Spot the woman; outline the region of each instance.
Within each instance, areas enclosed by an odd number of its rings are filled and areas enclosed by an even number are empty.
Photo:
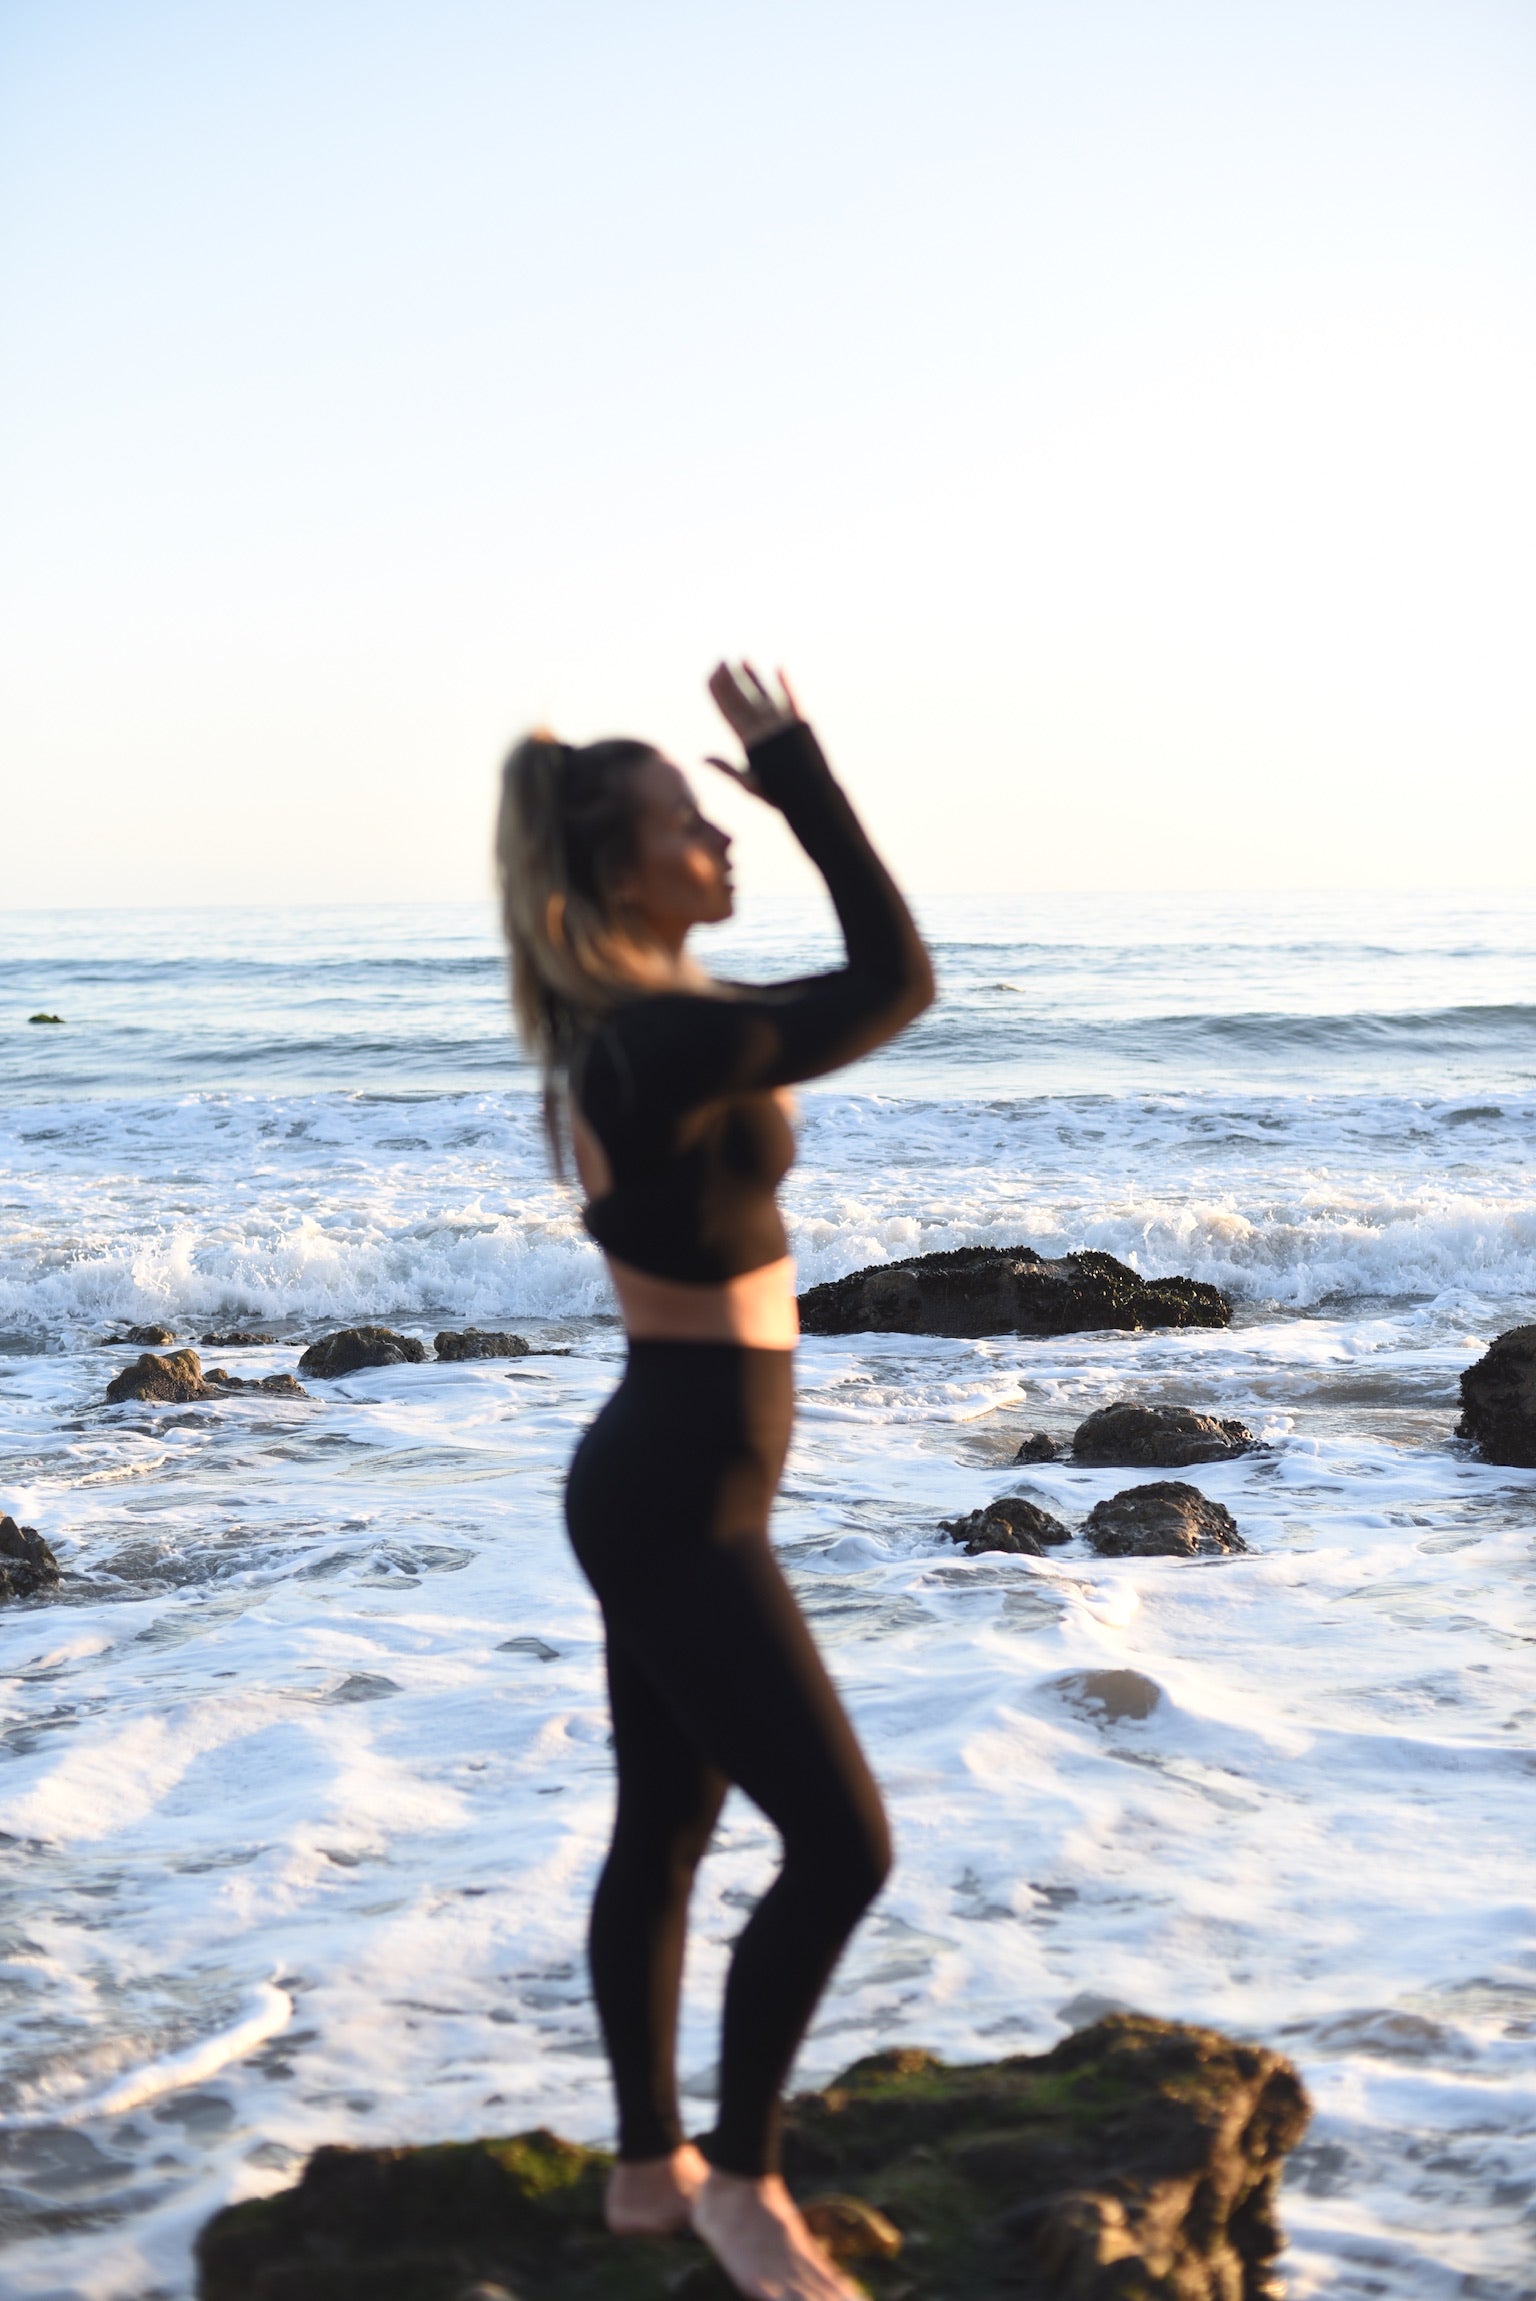
[[[553,1141],[563,1101],[587,1202],[585,1226],[603,1249],[630,1341],[625,1378],[578,1446],[566,1490],[570,1540],[603,1610],[619,1788],[615,1832],[590,1919],[590,1970],[617,2091],[620,2140],[606,2211],[616,2232],[663,2234],[691,2223],[743,2293],[763,2301],[844,2301],[855,2292],[816,2245],[777,2174],[778,2097],[813,2009],[847,1938],[887,1874],[891,1854],[880,1797],[768,1542],[768,1518],[789,1438],[797,1322],[793,1267],[774,1194],[794,1155],[786,1090],[849,1062],[893,1036],[932,1001],[932,971],[915,926],[787,692],[721,665],[708,684],[750,763],[710,762],[781,811],[826,880],[846,938],[846,965],[832,973],[757,990],[711,981],[685,951],[690,929],[731,916],[730,839],[704,818],[681,771],[648,746],[624,741],[574,748],[534,735],[507,761],[498,841],[517,1021],[542,1064]],[[683,2141],[672,2060],[692,1877],[732,1782],[761,1808],[783,1837],[783,1866],[737,1942],[725,1994],[718,2123],[701,2152]]]

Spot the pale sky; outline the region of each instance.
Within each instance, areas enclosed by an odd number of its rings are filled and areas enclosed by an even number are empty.
[[[689,767],[716,741],[702,678],[723,651],[785,663],[881,841],[916,890],[1529,884],[1536,873],[1536,11],[1527,0],[826,0],[738,6],[730,0],[5,0],[0,10],[0,830],[9,902],[341,901],[482,894],[497,761],[526,725],[651,737]],[[750,886],[801,884],[784,832],[724,792]]]

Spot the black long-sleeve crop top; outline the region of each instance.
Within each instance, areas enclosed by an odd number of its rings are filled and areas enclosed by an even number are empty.
[[[892,1037],[932,1001],[933,981],[928,957],[906,904],[872,848],[808,726],[797,722],[752,747],[748,756],[764,796],[780,810],[826,881],[845,937],[846,965],[823,975],[761,987],[723,985],[718,993],[667,992],[637,996],[617,1008],[577,1046],[569,1073],[573,1101],[609,1157],[613,1186],[584,1209],[585,1227],[608,1255],[642,1272],[691,1283],[718,1284],[779,1260],[788,1248],[774,1193],[793,1160],[793,1135],[776,1090],[843,1066]]]

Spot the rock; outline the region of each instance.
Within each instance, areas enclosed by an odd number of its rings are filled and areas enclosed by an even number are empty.
[[[55,1013],[39,1012],[29,1016],[28,1023],[34,1025],[62,1025],[66,1019]]]
[[[1120,1401],[1095,1411],[1078,1426],[1072,1443],[1075,1460],[1091,1465],[1135,1467],[1181,1467],[1196,1463],[1232,1459],[1254,1448],[1257,1442],[1242,1421],[1214,1417],[1183,1407],[1152,1407]]]
[[[1082,1529],[1092,1547],[1101,1556],[1187,1556],[1248,1550],[1229,1511],[1193,1486],[1177,1481],[1157,1481],[1122,1491],[1094,1506]]]
[[[530,1354],[530,1345],[524,1338],[509,1332],[469,1328],[460,1332],[440,1332],[433,1341],[438,1359],[452,1362],[477,1359],[519,1357]]]
[[[940,1521],[942,1529],[971,1556],[987,1552],[1042,1555],[1044,1547],[1070,1542],[1071,1530],[1043,1509],[1020,1496],[1005,1495],[955,1521]]]
[[[1022,1440],[1014,1457],[1015,1465],[1053,1461],[1059,1457],[1061,1450],[1056,1441],[1043,1431],[1038,1431],[1028,1435]]]
[[[1461,1374],[1462,1412],[1456,1435],[1475,1444],[1486,1460],[1500,1465],[1536,1468],[1536,1324],[1510,1329],[1496,1338],[1482,1358]]]
[[[803,2217],[810,2229],[837,2262],[896,2258],[902,2247],[901,2233],[884,2215],[862,2198],[834,2193],[810,2199],[803,2207]]]
[[[274,1345],[278,1338],[270,1334],[238,1332],[207,1332],[200,1337],[200,1344],[206,1348],[268,1347]]]
[[[231,1375],[223,1367],[208,1370],[204,1378],[209,1391],[234,1392],[257,1392],[286,1397],[307,1398],[311,1395],[292,1374],[282,1373],[262,1378],[242,1378]]]
[[[112,1339],[115,1346],[133,1345],[142,1349],[159,1349],[174,1344],[176,1338],[174,1330],[161,1323],[154,1322],[130,1327]]]
[[[1179,1276],[1149,1281],[1107,1254],[1086,1251],[1047,1261],[1027,1247],[981,1247],[937,1253],[869,1268],[812,1288],[799,1297],[801,1324],[807,1334],[912,1333],[964,1337],[1009,1333],[1049,1335],[1088,1330],[1227,1326],[1231,1317],[1230,1303],[1213,1287]]]
[[[161,1357],[145,1351],[131,1366],[119,1372],[107,1385],[106,1398],[108,1404],[134,1400],[165,1402],[187,1402],[213,1396],[202,1374],[199,1353],[186,1347]]]
[[[62,1578],[57,1559],[49,1546],[34,1528],[19,1525],[9,1514],[0,1516],[0,1600],[32,1597],[59,1586]]]
[[[422,1342],[380,1326],[368,1325],[338,1331],[315,1342],[301,1355],[298,1372],[320,1379],[335,1379],[365,1368],[405,1363],[423,1363],[426,1353]]]
[[[1284,2157],[1303,2132],[1310,2108],[1294,2068],[1277,2053],[1202,2029],[1116,2013],[1043,2054],[954,2067],[911,2047],[859,2061],[824,2091],[797,2097],[785,2116],[785,2171],[793,2191],[815,2204],[828,2237],[874,2296],[931,2301],[1254,2301],[1277,2291],[1270,2269],[1284,2245],[1275,2202]],[[513,2137],[404,2149],[318,2150],[296,2188],[223,2209],[197,2239],[200,2301],[455,2301],[477,2282],[545,2301],[701,2301],[731,2292],[693,2239],[613,2240],[601,2230],[601,2187],[612,2160],[541,2130]]]

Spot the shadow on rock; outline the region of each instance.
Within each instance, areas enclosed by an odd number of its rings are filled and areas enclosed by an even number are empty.
[[[1284,2156],[1302,2134],[1310,2109],[1294,2068],[1278,2054],[1205,2030],[1119,2013],[1040,2055],[958,2067],[911,2048],[874,2055],[789,2107],[785,2125],[785,2174],[824,2238],[878,2301],[1262,2301],[1280,2292],[1271,2271],[1283,2243],[1274,2205]],[[532,2301],[726,2301],[731,2289],[692,2239],[614,2240],[600,2226],[607,2158],[539,2130],[508,2139],[393,2150],[319,2150],[296,2189],[225,2209],[204,2228],[197,2245],[200,2301],[456,2301],[479,2282]]]

